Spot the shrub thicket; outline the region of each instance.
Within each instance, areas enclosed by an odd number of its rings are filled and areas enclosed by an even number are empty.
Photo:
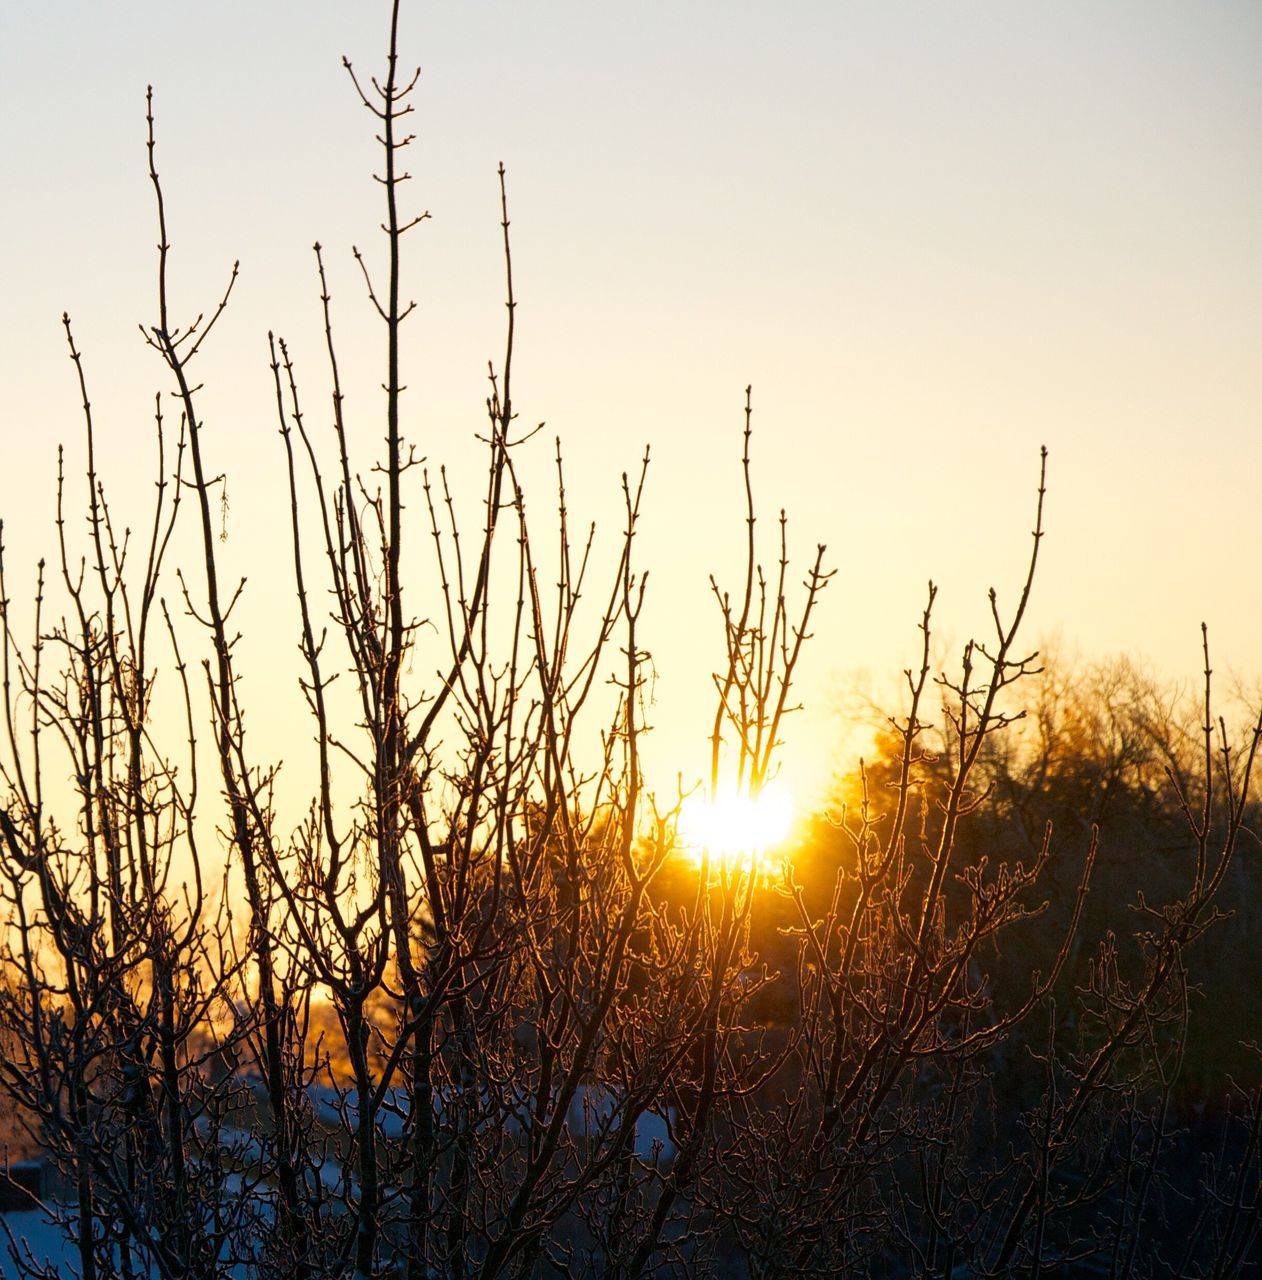
[[[309,429],[287,344],[272,338],[271,357],[291,528],[291,604],[317,749],[305,817],[288,831],[273,808],[274,768],[247,739],[233,611],[241,589],[221,572],[214,428],[201,420],[195,360],[232,294],[183,328],[169,300],[166,215],[149,110],[150,173],[159,215],[158,310],[145,336],[165,369],[157,416],[158,494],[141,536],[123,531],[100,481],[86,366],[64,322],[81,391],[88,452],[85,550],[79,550],[70,480],[58,474],[58,558],[39,578],[24,640],[0,569],[3,725],[0,884],[9,918],[0,951],[0,1087],[63,1178],[48,1207],[71,1235],[83,1280],[107,1276],[993,1275],[1237,1276],[1258,1263],[1261,1096],[1256,1059],[1239,1048],[1249,1016],[1227,906],[1256,914],[1257,879],[1243,862],[1258,723],[1238,742],[1212,713],[1207,649],[1202,715],[1191,730],[1127,667],[1050,678],[1020,636],[1042,539],[1043,471],[1027,577],[952,671],[933,672],[927,601],[921,660],[872,760],[784,864],[678,850],[679,797],[660,803],[641,771],[649,663],[640,620],[647,579],[636,552],[646,472],[624,477],[616,570],[603,584],[567,517],[562,454],[547,536],[526,504],[512,391],[515,312],[507,198],[501,199],[507,312],[504,356],[490,378],[481,531],[463,537],[445,472],[431,474],[406,440],[400,419],[403,244],[415,218],[400,200],[413,78],[400,74],[395,0],[385,78],[353,84],[381,132],[387,263],[380,278],[359,258],[385,347],[384,453],[364,466],[345,419],[331,294],[319,245],[315,262],[327,344],[331,433]],[[746,399],[744,580],[722,592],[710,787],[731,775],[752,795],[770,781],[796,669],[828,571],[821,546],[804,573],[790,568],[784,526],[764,572],[755,533]],[[420,660],[422,620],[436,624],[443,655],[434,679]],[[193,563],[170,564],[188,522],[198,550]],[[434,555],[428,577],[404,572],[404,551]]]

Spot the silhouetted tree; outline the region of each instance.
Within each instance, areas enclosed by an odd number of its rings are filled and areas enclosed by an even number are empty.
[[[233,291],[190,324],[178,323],[150,94],[147,149],[158,220],[156,315],[144,333],[164,372],[156,407],[156,496],[139,541],[115,520],[101,479],[86,367],[65,320],[87,434],[86,533],[67,518],[72,498],[59,465],[56,569],[39,565],[30,620],[11,607],[0,546],[0,891],[8,914],[0,944],[0,1089],[65,1178],[48,1207],[72,1236],[82,1277],[835,1275],[1238,1276],[1258,1262],[1261,1101],[1256,1063],[1240,1054],[1231,1089],[1189,1039],[1200,973],[1207,1005],[1228,981],[1223,965],[1201,971],[1239,870],[1260,721],[1238,742],[1213,715],[1207,644],[1201,713],[1190,728],[1132,667],[1100,668],[1075,684],[1021,647],[1043,530],[1044,454],[1029,567],[1008,609],[991,593],[993,634],[965,645],[958,670],[932,670],[932,584],[905,701],[838,808],[785,864],[712,848],[681,856],[681,797],[652,794],[641,765],[651,670],[638,539],[649,460],[620,480],[613,570],[599,582],[594,531],[573,529],[560,442],[548,518],[538,521],[518,464],[531,439],[513,404],[516,310],[505,173],[498,171],[507,317],[502,358],[490,368],[480,515],[471,534],[453,481],[418,456],[403,427],[406,234],[427,216],[404,207],[414,76],[401,74],[395,0],[384,77],[351,81],[381,141],[384,261],[353,251],[381,331],[384,398],[379,452],[362,457],[341,384],[332,292],[322,247],[314,249],[327,367],[327,429],[313,429],[287,342],[269,334],[300,678],[316,742],[301,820],[284,828],[272,800],[277,769],[248,739],[234,612],[245,584],[227,580],[216,521],[224,483],[194,364]],[[744,399],[744,575],[733,590],[712,582],[719,618],[709,794],[729,778],[754,797],[771,782],[800,659],[829,573],[820,546],[796,582],[783,513],[769,571],[756,536],[750,391]],[[172,568],[177,528],[190,521],[194,563]],[[48,1271],[17,1250],[23,1275]]]

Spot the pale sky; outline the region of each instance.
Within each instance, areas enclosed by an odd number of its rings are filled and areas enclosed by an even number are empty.
[[[659,670],[657,768],[700,773],[721,633],[706,581],[712,570],[734,585],[741,532],[739,457],[743,386],[754,384],[756,476],[765,533],[784,504],[799,565],[824,541],[838,576],[823,602],[800,686],[809,711],[790,726],[784,776],[805,796],[836,766],[834,706],[864,671],[878,687],[914,658],[926,579],[938,580],[943,641],[987,625],[986,588],[1011,600],[1027,549],[1040,443],[1051,449],[1045,556],[1030,619],[1030,640],[1054,636],[1092,656],[1131,651],[1171,676],[1196,678],[1200,620],[1208,621],[1219,667],[1258,675],[1262,349],[1262,6],[1252,3],[538,3],[409,4],[403,58],[422,65],[411,198],[433,218],[410,238],[407,434],[433,462],[448,462],[474,511],[487,358],[500,356],[503,315],[495,165],[507,165],[520,319],[515,399],[524,421],[548,421],[532,455],[546,479],[556,432],[570,457],[572,509],[616,542],[620,472],[653,447],[641,557],[653,569],[644,627]],[[338,65],[344,52],[367,74],[382,67],[386,5],[366,2],[13,0],[0,6],[0,262],[0,500],[15,596],[52,543],[51,509],[56,442],[80,449],[78,402],[59,319],[69,309],[91,378],[107,481],[123,506],[148,500],[152,451],[149,410],[164,373],[135,330],[152,317],[154,223],[143,148],[145,84],[154,83],[177,299],[189,315],[214,303],[234,257],[243,264],[236,300],[201,358],[208,450],[230,477],[228,565],[251,573],[242,662],[261,705],[297,711],[295,621],[288,611],[286,525],[265,338],[269,327],[290,338],[314,427],[328,419],[311,242],[326,244],[354,420],[366,449],[380,436],[380,340],[349,249],[381,253],[373,130]],[[418,584],[429,572],[427,540],[418,525],[409,552]]]

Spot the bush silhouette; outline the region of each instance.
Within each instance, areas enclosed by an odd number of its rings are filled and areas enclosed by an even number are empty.
[[[1262,1104],[1256,1056],[1240,1045],[1257,1016],[1225,909],[1256,916],[1257,877],[1241,856],[1255,809],[1250,787],[1262,720],[1237,737],[1213,713],[1207,641],[1203,701],[1190,725],[1130,666],[1047,672],[1022,635],[1043,536],[1044,453],[1027,572],[1012,595],[991,594],[993,629],[941,672],[930,663],[933,586],[921,620],[922,655],[871,759],[785,860],[680,845],[681,795],[655,795],[642,767],[652,661],[640,618],[648,580],[637,543],[649,464],[622,479],[615,572],[597,582],[589,535],[570,527],[562,449],[540,523],[517,464],[535,435],[518,422],[512,398],[516,312],[505,171],[499,170],[507,321],[502,359],[491,369],[480,528],[462,528],[451,480],[420,458],[400,419],[406,234],[424,218],[405,203],[407,121],[417,81],[400,68],[395,0],[384,77],[351,80],[381,139],[386,266],[353,255],[382,328],[385,404],[380,455],[357,457],[340,383],[335,302],[322,247],[314,247],[332,431],[312,429],[287,342],[269,337],[290,535],[287,598],[316,745],[303,818],[285,828],[272,798],[278,766],[253,749],[234,613],[243,585],[226,580],[219,543],[225,493],[212,422],[203,421],[196,363],[233,290],[189,324],[171,301],[169,239],[149,95],[149,167],[159,226],[157,313],[144,335],[161,363],[156,500],[144,522],[120,523],[100,481],[87,366],[65,317],[89,446],[84,507],[58,469],[58,562],[38,569],[32,624],[23,631],[0,566],[4,660],[0,877],[5,903],[0,1079],[13,1113],[60,1171],[48,1211],[64,1224],[81,1276],[783,1276],[1241,1276],[1258,1263]],[[796,673],[830,572],[821,546],[803,569],[791,564],[783,516],[769,554],[756,537],[750,392],[745,392],[743,578],[719,585],[710,794],[729,776],[751,797],[772,782]],[[15,1246],[19,1272],[48,1274]]]

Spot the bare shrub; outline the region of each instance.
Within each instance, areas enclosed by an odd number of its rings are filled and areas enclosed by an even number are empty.
[[[1242,1081],[1219,1112],[1218,1145],[1188,1127],[1183,1077],[1200,939],[1215,929],[1250,812],[1250,783],[1262,721],[1238,744],[1212,715],[1208,646],[1195,754],[1156,701],[1055,694],[1021,635],[1043,533],[1044,455],[1028,571],[1007,607],[991,592],[993,633],[966,645],[956,671],[932,671],[932,584],[904,705],[846,804],[785,865],[705,847],[695,860],[680,853],[682,794],[654,795],[643,772],[652,657],[640,618],[649,580],[637,551],[650,461],[621,478],[613,570],[601,580],[595,530],[573,529],[560,442],[544,521],[528,503],[520,459],[538,432],[521,427],[512,398],[516,310],[505,173],[499,169],[506,312],[503,355],[490,371],[479,528],[461,522],[457,483],[418,455],[402,428],[405,237],[426,216],[405,206],[407,123],[417,79],[400,70],[395,0],[385,77],[351,80],[382,141],[385,268],[353,255],[382,330],[385,450],[358,458],[340,380],[333,294],[322,248],[315,246],[331,429],[314,430],[285,339],[269,337],[303,691],[316,745],[302,819],[283,827],[272,798],[278,769],[247,738],[234,612],[244,585],[226,581],[219,546],[220,471],[194,365],[233,292],[184,325],[170,300],[167,222],[149,97],[149,172],[158,211],[157,314],[145,332],[165,378],[156,406],[156,497],[139,540],[117,524],[100,477],[85,361],[65,328],[82,395],[88,458],[83,551],[58,473],[58,564],[38,570],[29,627],[11,609],[0,548],[3,725],[0,887],[8,914],[0,955],[0,1087],[66,1183],[48,1204],[72,1238],[81,1276],[1043,1275],[1239,1275],[1258,1260],[1261,1094]],[[734,591],[712,583],[720,617],[709,793],[729,777],[754,797],[771,782],[798,666],[829,571],[820,546],[803,572],[791,567],[783,514],[768,571],[756,535],[748,390],[744,426],[744,574]],[[1182,827],[1170,872],[1135,897],[1133,939],[1091,906],[1119,797],[1154,799],[1159,765]],[[1029,688],[1037,711],[1036,749],[1013,746]],[[176,522],[191,523],[195,562],[170,568]],[[1142,845],[1157,827],[1136,821],[1124,839]],[[429,578],[404,570],[425,552]]]

